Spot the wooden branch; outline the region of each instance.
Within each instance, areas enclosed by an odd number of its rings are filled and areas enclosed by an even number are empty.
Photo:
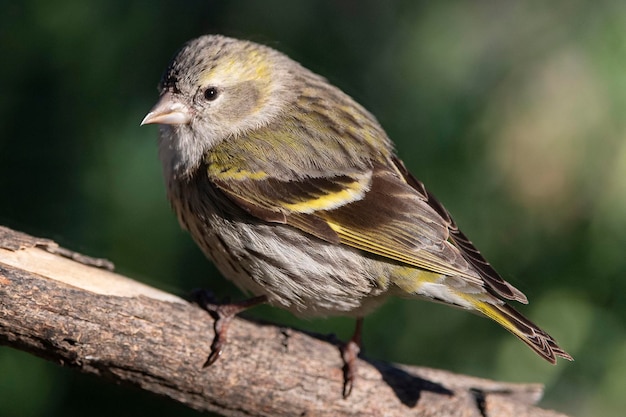
[[[512,384],[453,374],[445,371],[385,363],[366,359],[359,360],[357,381],[350,397],[342,400],[342,362],[337,345],[320,336],[306,334],[289,328],[256,323],[241,319],[234,320],[229,333],[229,343],[220,359],[211,367],[203,368],[213,336],[212,319],[202,309],[179,298],[113,273],[111,264],[63,249],[50,240],[35,238],[0,226],[0,343],[120,383],[133,385],[180,402],[198,410],[208,410],[227,416],[509,416],[557,417],[565,415],[535,407],[542,394],[542,386],[534,384]]]

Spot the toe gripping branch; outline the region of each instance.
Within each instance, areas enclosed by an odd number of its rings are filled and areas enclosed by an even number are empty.
[[[214,331],[215,335],[211,347],[211,352],[202,367],[206,367],[210,366],[218,360],[222,353],[226,345],[228,328],[233,318],[241,312],[268,301],[266,296],[259,296],[238,302],[232,303],[227,300],[220,303],[216,301],[212,293],[204,290],[195,291],[194,295],[199,306],[206,310],[214,318]],[[348,342],[341,347],[341,354],[344,364],[343,371],[344,375],[343,398],[347,398],[351,394],[356,376],[357,364],[357,360],[361,347],[361,339],[363,322],[363,318],[358,318],[353,336]]]
[[[227,341],[227,334],[230,323],[235,316],[245,310],[263,303],[267,302],[267,296],[259,296],[237,302],[232,303],[227,300],[221,303],[216,302],[212,292],[201,290],[194,293],[198,305],[207,311],[214,318],[214,331],[215,335],[211,347],[211,351],[203,367],[208,367],[217,361],[222,353]]]

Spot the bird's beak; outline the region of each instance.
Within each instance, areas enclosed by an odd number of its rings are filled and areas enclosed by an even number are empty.
[[[189,107],[176,98],[172,93],[166,92],[161,96],[159,100],[142,121],[140,125],[153,124],[159,124],[174,125],[187,124],[191,121],[191,116]]]

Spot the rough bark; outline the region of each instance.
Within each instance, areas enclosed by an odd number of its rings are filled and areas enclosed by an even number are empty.
[[[289,328],[235,319],[230,328],[228,345],[222,357],[211,367],[203,368],[213,336],[212,319],[206,312],[184,300],[111,272],[112,264],[63,249],[50,240],[35,238],[0,226],[0,343],[115,382],[131,385],[165,396],[199,410],[208,410],[228,416],[502,416],[564,417],[561,413],[540,409],[534,405],[542,396],[542,386],[535,384],[515,384],[486,380],[439,370],[386,363],[359,358],[357,381],[350,398],[342,399],[342,363],[337,344],[322,336],[308,334]]]

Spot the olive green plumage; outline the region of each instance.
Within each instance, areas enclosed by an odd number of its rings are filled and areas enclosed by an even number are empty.
[[[550,362],[571,357],[548,335],[508,305],[506,299],[527,303],[525,295],[501,278],[456,225],[444,207],[407,170],[395,154],[392,143],[374,117],[342,91],[279,52],[259,44],[214,35],[191,40],[177,53],[160,83],[161,98],[143,122],[160,124],[159,151],[171,203],[182,225],[227,278],[249,293],[267,296],[270,303],[301,315],[349,315],[361,318],[391,295],[429,299],[478,312],[500,323]]]

